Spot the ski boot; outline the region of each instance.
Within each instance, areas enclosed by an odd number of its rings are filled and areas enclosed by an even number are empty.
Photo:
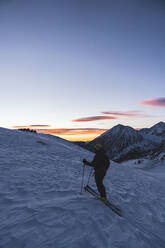
[[[106,197],[100,197],[100,200],[104,202],[106,204],[108,201]]]

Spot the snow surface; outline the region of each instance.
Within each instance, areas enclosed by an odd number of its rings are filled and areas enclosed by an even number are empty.
[[[165,163],[162,161],[157,161],[143,160],[141,164],[137,165],[135,160],[120,164],[112,163],[104,182],[106,186],[109,199],[123,210],[123,217],[119,217],[100,201],[92,197],[87,191],[80,195],[82,172],[82,159],[86,157],[89,161],[93,158],[93,154],[82,148],[64,140],[51,136],[4,129],[0,129],[0,248],[7,248],[109,248],[165,248]],[[90,167],[86,167],[85,174],[85,181],[87,182]],[[95,187],[94,181],[92,177],[91,185]]]

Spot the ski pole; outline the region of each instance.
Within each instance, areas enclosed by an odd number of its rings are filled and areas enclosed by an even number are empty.
[[[88,178],[87,185],[88,185],[93,171],[93,167],[92,167]]]
[[[80,194],[82,194],[84,181],[85,167],[85,163],[83,166],[83,173],[82,177],[81,190]]]

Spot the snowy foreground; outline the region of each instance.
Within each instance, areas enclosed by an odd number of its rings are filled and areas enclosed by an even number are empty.
[[[82,174],[82,158],[92,159],[93,154],[75,145],[57,138],[45,135],[20,132],[4,129],[0,129],[0,248],[101,248],[165,248],[165,166],[164,162],[152,161],[145,161],[139,165],[135,165],[133,160],[128,163],[118,164],[112,163],[104,182],[107,188],[109,199],[123,210],[123,217],[119,217],[100,201],[95,199],[87,192],[80,193]],[[91,186],[96,187],[92,177]],[[86,176],[89,172],[91,168],[86,168]]]

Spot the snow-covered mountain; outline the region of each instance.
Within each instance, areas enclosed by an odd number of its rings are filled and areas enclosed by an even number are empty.
[[[165,139],[165,123],[161,122],[150,128],[147,128],[139,130],[135,130],[132,128],[128,126],[118,125],[107,131],[92,141],[88,143],[87,148],[92,151],[94,144],[99,143],[103,145],[103,146],[110,158],[119,162],[126,160],[133,159],[140,157],[146,156],[148,153],[152,152],[160,146],[161,146]]]
[[[150,128],[145,128],[140,130],[140,133],[145,134],[149,134],[159,136],[165,137],[165,124],[164,122],[160,122]]]
[[[112,162],[104,181],[107,191],[107,196],[111,201],[122,209],[123,215],[122,219],[101,202],[95,199],[85,191],[80,195],[83,168],[81,159],[85,158],[92,160],[93,154],[82,148],[67,141],[47,135],[40,134],[26,133],[20,131],[0,129],[0,247],[5,248],[66,248],[70,247],[75,248],[83,248],[87,247],[104,248],[110,247],[114,248],[164,248],[165,240],[164,232],[165,228],[165,216],[164,212],[165,206],[165,165],[163,161],[153,161],[146,160],[138,166],[132,161],[120,165]],[[84,185],[86,185],[91,168],[86,166],[85,171]],[[90,185],[96,189],[93,177],[91,177]]]
[[[134,144],[135,144],[139,143],[143,141],[143,136],[136,130],[128,126],[118,125],[107,131],[92,141],[87,144],[88,148],[91,149],[97,143],[98,143],[102,144],[107,153],[110,157],[110,158],[114,158],[115,156],[121,152],[126,148]]]

